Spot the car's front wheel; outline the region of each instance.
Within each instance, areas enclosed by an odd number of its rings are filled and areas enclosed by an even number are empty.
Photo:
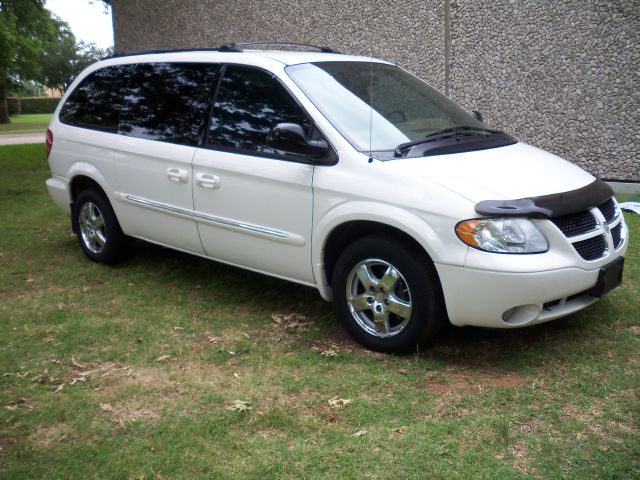
[[[387,352],[404,352],[416,349],[418,345],[433,338],[445,322],[445,316],[439,284],[435,275],[435,270],[424,252],[399,239],[380,235],[373,235],[359,240],[347,247],[339,258],[334,270],[332,286],[336,308],[346,328],[357,341],[371,349]]]
[[[81,247],[87,257],[95,262],[113,264],[123,258],[129,243],[129,238],[123,233],[112,208],[108,200],[103,193],[96,189],[90,188],[81,192],[74,203],[72,215],[73,226],[78,238]]]

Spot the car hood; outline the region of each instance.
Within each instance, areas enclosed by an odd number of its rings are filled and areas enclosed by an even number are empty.
[[[594,177],[575,165],[551,153],[523,143],[517,143],[507,146],[477,151],[426,157],[390,160],[393,169],[413,176],[417,176],[438,184],[476,203],[483,200],[503,200],[524,198],[564,192],[580,188],[594,181]]]

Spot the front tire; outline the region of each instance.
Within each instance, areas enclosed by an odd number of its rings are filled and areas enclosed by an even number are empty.
[[[127,250],[129,239],[122,231],[114,212],[106,196],[100,191],[92,187],[81,192],[74,203],[72,215],[73,228],[77,235],[81,247],[86,256],[94,262],[109,264],[114,264],[123,258]]]
[[[332,285],[336,309],[343,323],[354,339],[366,347],[376,351],[402,353],[413,350],[435,337],[445,323],[446,317],[439,283],[432,263],[424,252],[402,240],[380,235],[374,235],[358,240],[345,249],[338,259],[333,275]]]

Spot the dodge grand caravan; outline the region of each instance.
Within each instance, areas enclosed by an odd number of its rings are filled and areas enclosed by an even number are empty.
[[[46,182],[50,195],[61,208],[71,214],[72,227],[87,258],[108,264],[119,260],[132,237],[317,288],[324,299],[333,301],[346,328],[362,345],[382,351],[405,351],[434,336],[444,323],[507,328],[527,326],[569,315],[587,306],[620,284],[629,233],[610,187],[573,164],[483,125],[478,114],[471,114],[407,71],[382,60],[340,54],[325,48],[314,51],[250,50],[236,43],[215,50],[152,52],[116,56],[92,65],[78,76],[60,103],[47,133],[46,148],[52,175]]]

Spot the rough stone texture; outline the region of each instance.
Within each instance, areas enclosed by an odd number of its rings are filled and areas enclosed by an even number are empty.
[[[594,174],[611,179],[640,180],[640,162],[638,158],[640,110],[640,2],[636,0],[601,1],[587,0],[542,1],[536,0],[489,0],[474,2],[451,2],[451,47],[449,92],[452,98],[468,108],[481,110],[489,124],[507,130],[519,139],[551,151],[574,162]]]
[[[282,39],[326,45],[348,53],[371,55],[397,63],[427,80],[467,108],[481,110],[490,125],[507,130],[519,139],[557,153],[602,178],[640,180],[640,162],[637,155],[640,133],[640,0],[567,0],[560,2],[549,0],[480,0],[476,1],[436,0],[396,2],[352,0],[340,1],[283,0],[279,2],[212,0],[112,0],[117,51],[143,49],[214,47],[230,41],[270,39]]]
[[[444,89],[444,7],[441,0],[390,2],[382,0],[333,0],[327,1],[283,0],[278,2],[263,0],[241,1],[219,0],[168,0],[161,2],[150,0],[112,0],[117,51],[144,49],[217,47],[227,42],[261,40],[287,40],[329,46],[342,52],[363,55],[370,55],[397,63],[420,76],[440,89]]]

